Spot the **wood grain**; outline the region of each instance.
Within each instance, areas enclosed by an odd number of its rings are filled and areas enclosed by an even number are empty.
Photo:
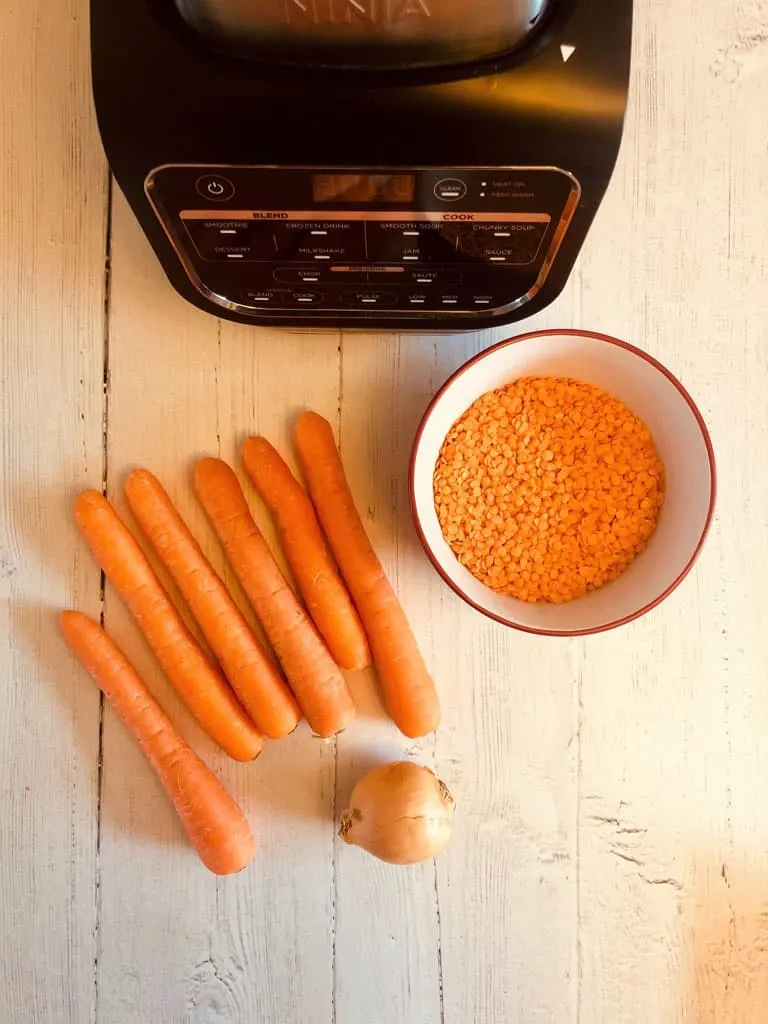
[[[441,1017],[438,917],[433,863],[402,869],[373,860],[358,849],[341,846],[337,854],[336,1009],[339,1024],[357,1021],[386,1022],[397,1019],[405,1024],[439,1024]],[[402,342],[389,336],[351,334],[344,337],[342,353],[342,398],[338,429],[342,455],[357,506],[370,537],[407,610],[417,624],[418,637],[427,655],[431,642],[429,620],[422,615],[432,581],[427,573],[412,573],[414,537],[402,527],[407,519],[406,473],[409,435],[415,410],[410,389],[402,387]],[[411,756],[426,764],[432,760],[433,744],[406,740],[385,715],[373,670],[350,677],[358,712],[358,722],[338,738],[337,809],[343,812],[354,784],[372,765]],[[373,978],[387,978],[386,984],[376,983]],[[359,983],[368,974],[371,984]]]
[[[343,851],[338,858],[339,921],[338,942],[339,1007],[342,1021],[514,1021],[521,1006],[538,1009],[531,1020],[568,1020],[575,1005],[572,972],[576,922],[575,885],[576,792],[575,701],[566,648],[538,647],[471,614],[430,572],[409,520],[406,465],[417,424],[432,394],[446,376],[488,338],[348,336],[343,351],[342,453],[369,533],[413,621],[442,698],[444,719],[437,736],[410,742],[377,718],[381,708],[372,679],[357,685],[357,699],[370,713],[365,724],[339,739],[339,794],[344,796],[370,762],[406,756],[434,766],[456,795],[460,810],[455,839],[433,875],[431,866],[408,873],[369,861],[352,874],[360,851]],[[367,961],[387,964],[391,980],[387,988],[354,986],[353,981]],[[364,908],[376,925],[361,944],[356,907]],[[395,960],[387,946],[395,939],[408,951]]]
[[[98,691],[68,655],[56,631],[56,611],[72,603],[98,615],[99,575],[76,545],[69,507],[75,485],[101,486],[103,297],[107,177],[89,107],[86,33],[75,0],[64,0],[50,9],[41,3],[5,6],[0,14],[0,469],[0,669],[5,706],[0,721],[0,787],[3,824],[0,828],[0,987],[5,1021],[91,1020],[94,1012],[94,961],[97,954],[95,873],[97,834]]]
[[[767,407],[761,396],[768,385],[768,205],[765,198],[765,159],[768,118],[757,54],[734,76],[722,72],[722,48],[742,47],[745,22],[768,37],[768,4],[639,4],[637,14],[633,99],[618,173],[581,264],[583,323],[628,337],[663,360],[693,392],[711,429],[719,460],[720,492],[716,525],[697,571],[662,608],[619,633],[576,644],[582,705],[579,850],[581,1013],[582,1024],[679,1021],[689,1024],[756,1021],[765,1016],[768,969],[765,962],[768,877],[765,870],[768,801],[759,780],[766,774],[766,642],[761,616],[768,557]]]
[[[330,1017],[332,1002],[332,947],[333,747],[311,738],[305,724],[290,739],[271,744],[253,765],[236,765],[215,750],[162,679],[125,612],[107,588],[106,626],[136,663],[172,718],[240,801],[254,828],[258,850],[252,868],[233,879],[219,880],[208,874],[188,847],[171,808],[125,732],[109,714],[105,717],[101,865],[102,952],[99,1015],[103,1021],[294,1021],[305,1024]],[[113,224],[114,254],[111,304],[108,489],[122,513],[126,511],[120,488],[129,468],[141,464],[156,472],[213,563],[232,582],[214,538],[191,492],[190,473],[195,456],[218,454],[237,466],[239,444],[249,432],[262,431],[284,450],[294,408],[308,403],[330,412],[337,402],[338,339],[251,331],[221,324],[181,301],[157,272],[156,262],[121,196],[116,197]],[[271,539],[266,515],[254,500],[254,511]]]
[[[445,1022],[575,1021],[576,1006],[577,738],[577,693],[568,645],[526,637],[479,618],[444,587],[432,594],[431,615],[435,636],[453,639],[433,647],[446,695],[445,725],[437,737],[437,769],[456,795],[462,809],[454,842],[437,866],[444,984]],[[560,301],[560,308],[538,319],[539,327],[555,326],[563,314],[570,323],[574,313],[562,313],[574,302],[570,288]],[[439,347],[437,364],[447,370],[448,354]],[[483,339],[471,339],[472,349]]]
[[[121,195],[113,196],[110,278],[106,270],[106,174],[91,114],[84,7],[73,0],[50,6],[33,0],[0,10],[0,669],[7,697],[0,728],[0,773],[5,826],[0,837],[0,983],[9,1024],[177,1024],[756,1024],[768,1005],[768,801],[761,781],[768,773],[768,711],[763,591],[768,572],[768,206],[766,195],[768,4],[764,0],[636,1],[634,68],[627,132],[616,175],[570,282],[558,302],[529,322],[481,335],[313,335],[236,327],[202,314],[173,294]],[[306,405],[331,418],[367,529],[404,602],[442,695],[443,724],[435,737],[409,742],[384,718],[372,671],[348,676],[360,709],[357,722],[334,742],[315,741],[304,727],[250,765],[235,765],[215,750],[168,688],[117,598],[106,588],[104,620],[183,732],[241,801],[254,826],[259,851],[252,867],[237,878],[215,880],[199,865],[149,768],[107,708],[101,728],[99,695],[57,641],[54,611],[69,604],[99,615],[100,575],[71,527],[69,506],[76,487],[105,485],[123,513],[121,483],[135,464],[154,470],[245,607],[190,488],[191,459],[204,451],[236,461],[238,443],[250,431],[263,431],[288,457],[291,420]],[[696,571],[660,609],[616,633],[570,642],[523,637],[479,618],[438,581],[416,542],[407,507],[406,473],[411,437],[430,397],[454,367],[494,339],[543,326],[583,326],[623,337],[657,355],[689,386],[711,428],[719,460],[720,497],[713,533]],[[356,779],[371,765],[401,756],[433,766],[459,799],[455,839],[440,861],[413,869],[388,868],[335,839],[335,825]],[[275,541],[265,512],[247,487],[258,521]]]

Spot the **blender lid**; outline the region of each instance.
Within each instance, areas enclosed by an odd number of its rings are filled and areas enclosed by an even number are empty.
[[[177,10],[189,26],[212,43],[270,63],[343,68],[404,69],[469,63],[502,55],[520,46],[535,31],[544,14],[557,0],[174,0]]]

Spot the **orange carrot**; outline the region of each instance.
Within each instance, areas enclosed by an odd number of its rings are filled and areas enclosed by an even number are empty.
[[[83,614],[75,611],[64,611],[60,617],[60,629],[70,648],[97,683],[118,716],[131,732],[151,764],[174,806],[191,842],[205,866],[214,873],[224,875],[239,871],[250,862],[254,854],[254,837],[243,812],[218,779],[183,739],[120,649],[96,623]]]
[[[359,616],[329,554],[311,501],[285,462],[271,444],[263,437],[251,437],[245,441],[242,451],[243,461],[248,475],[273,516],[284,552],[311,617],[337,663],[343,668],[351,671],[364,669],[371,664],[370,648]]]
[[[202,552],[199,545],[179,515],[158,479],[146,469],[136,469],[129,475],[124,490],[131,511],[161,562],[178,587],[240,701],[261,731],[271,738],[282,738],[294,730],[300,721],[301,714],[294,696],[244,618],[224,584]]]
[[[387,709],[400,730],[409,737],[423,736],[439,725],[440,713],[438,697],[402,608],[371,545],[355,507],[330,424],[318,414],[307,412],[298,417],[294,437],[297,452],[310,494],[334,556],[354,600],[369,638]]]
[[[354,717],[354,706],[343,677],[274,559],[266,542],[254,522],[236,476],[227,464],[218,459],[204,458],[196,464],[194,478],[195,492],[222,544],[223,548],[261,623],[278,657],[310,727],[319,735],[328,736],[343,730]]]
[[[262,750],[264,739],[238,702],[225,680],[211,662],[188,629],[135,539],[106,499],[98,491],[83,491],[75,501],[75,519],[100,566],[129,609],[167,677],[206,732],[234,759],[242,761],[253,760]]]

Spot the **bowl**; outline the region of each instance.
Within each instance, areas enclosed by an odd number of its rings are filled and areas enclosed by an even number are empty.
[[[648,354],[623,341],[597,333],[574,330],[548,330],[525,334],[502,342],[480,353],[455,372],[432,400],[418,429],[410,463],[410,499],[417,532],[430,560],[445,582],[472,607],[498,622],[527,632],[551,636],[578,636],[604,631],[631,622],[659,604],[679,585],[691,569],[705,540],[713,514],[716,490],[716,473],[713,449],[705,423],[692,398],[674,375]],[[598,386],[625,403],[650,429],[659,455],[665,466],[666,493],[657,527],[646,548],[615,581],[564,604],[529,603],[493,591],[462,566],[443,537],[433,499],[433,475],[443,442],[453,424],[479,396],[526,376],[565,376]]]

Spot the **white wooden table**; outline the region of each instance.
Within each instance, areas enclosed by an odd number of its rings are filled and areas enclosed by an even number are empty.
[[[693,576],[663,607],[622,631],[567,643],[518,635],[479,618],[439,583],[417,545],[406,504],[406,461],[417,420],[438,384],[491,336],[313,336],[236,327],[197,312],[172,292],[120,194],[111,188],[89,101],[86,0],[12,0],[0,9],[0,670],[4,699],[0,725],[0,986],[3,1023],[243,1024],[758,1024],[768,1020],[768,514],[768,2],[764,0],[638,0],[632,98],[619,168],[572,280],[557,304],[523,326],[583,326],[615,334],[648,349],[682,377],[700,403],[718,450],[721,490],[715,530]],[[189,490],[189,461],[203,451],[234,459],[242,436],[257,429],[285,446],[292,414],[306,405],[333,417],[366,524],[402,596],[442,692],[444,723],[435,740],[409,745],[383,720],[370,677],[354,681],[360,721],[334,744],[311,740],[305,728],[248,767],[225,762],[202,736],[164,681],[73,530],[69,505],[77,488],[103,486],[122,508],[121,483],[128,468],[143,463],[159,474],[218,566],[222,561]],[[159,786],[134,746],[56,636],[55,615],[62,605],[100,613],[182,729],[242,802],[258,835],[259,857],[243,875],[218,881],[197,863]],[[405,753],[434,765],[458,797],[460,815],[453,844],[437,863],[406,871],[382,865],[335,840],[334,824],[353,782],[370,761]]]

